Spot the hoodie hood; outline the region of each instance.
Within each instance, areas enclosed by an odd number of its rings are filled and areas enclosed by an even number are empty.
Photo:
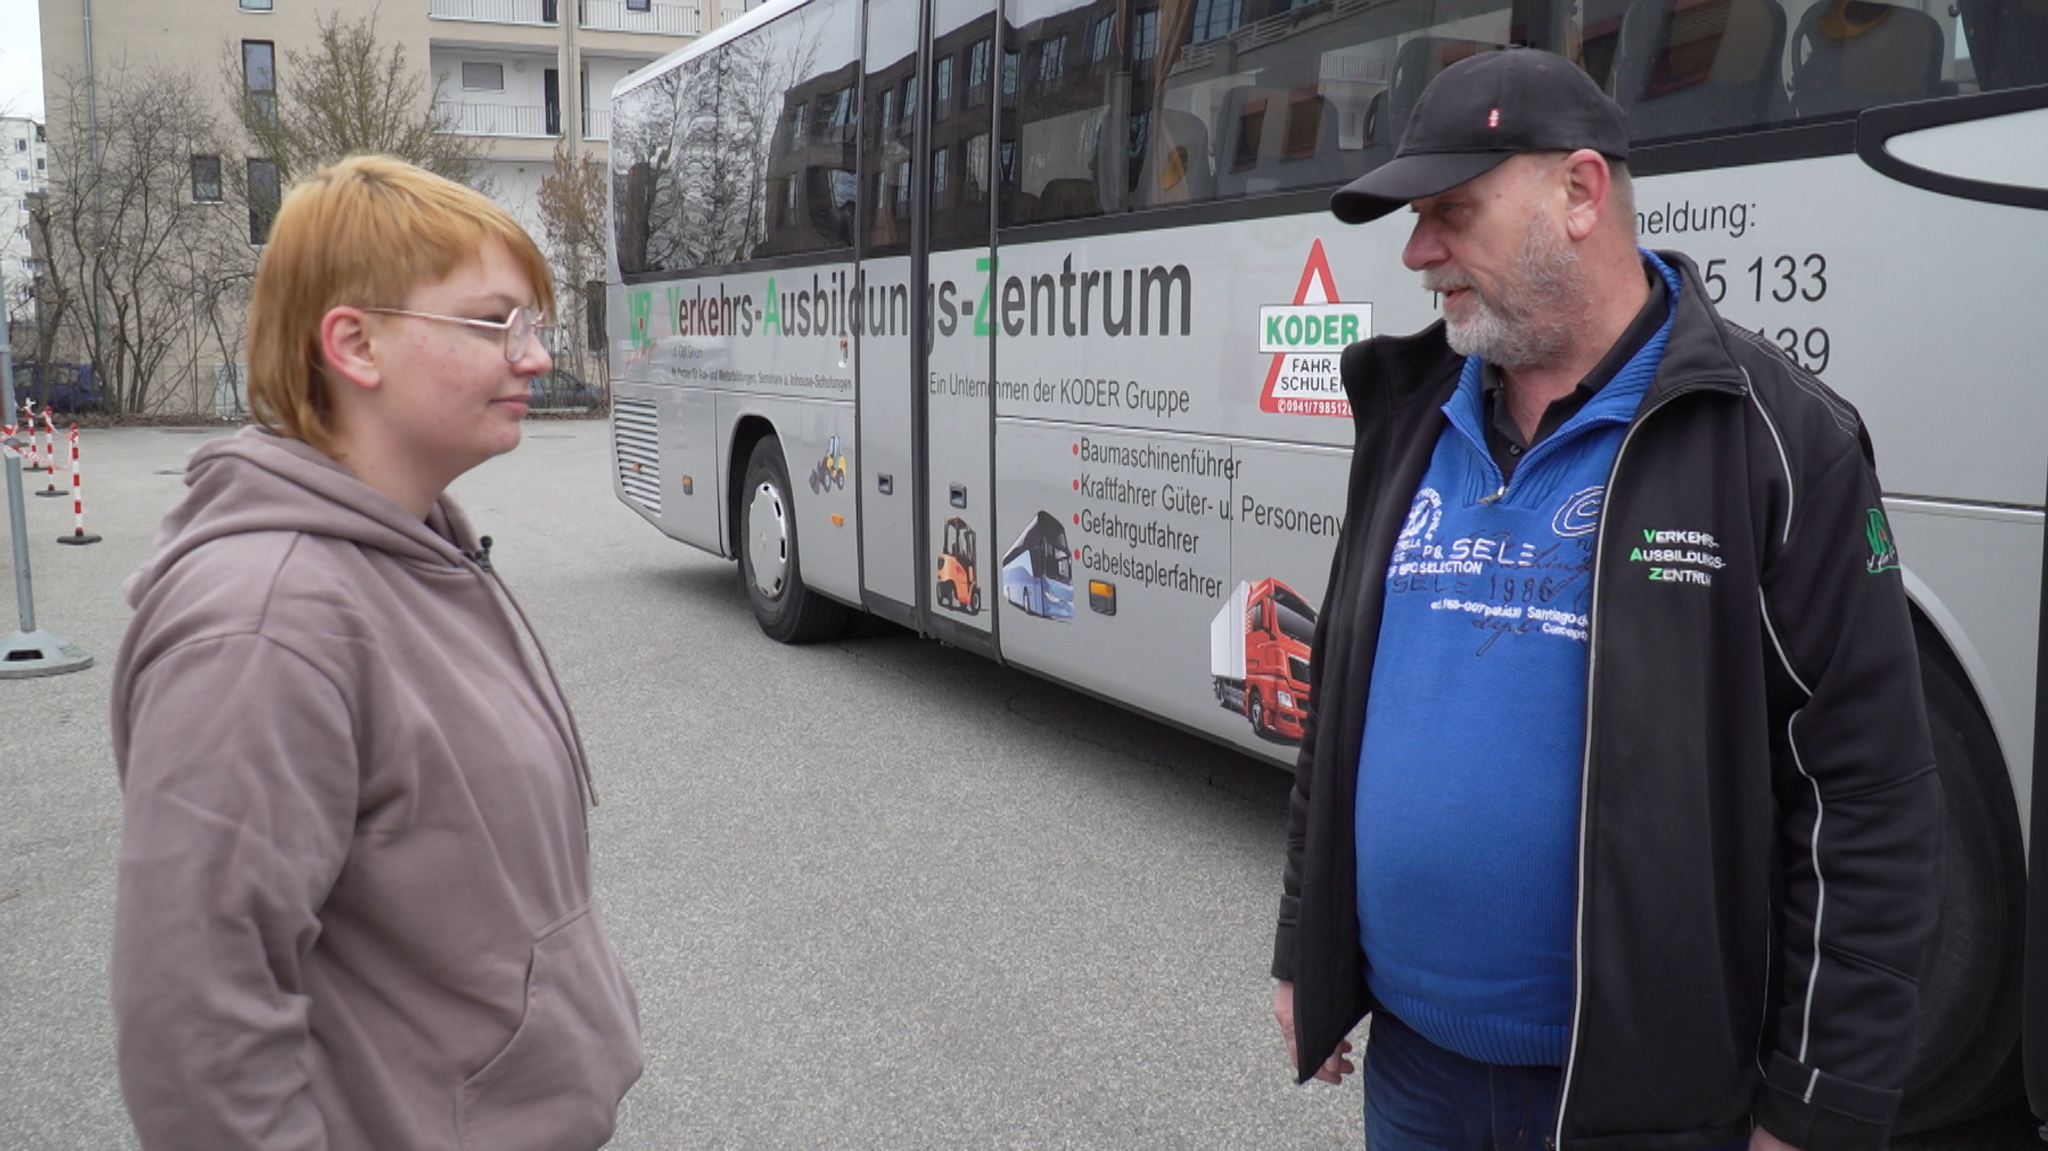
[[[416,562],[455,567],[479,547],[473,530],[464,514],[444,494],[423,522],[330,457],[304,443],[252,424],[233,436],[203,444],[188,457],[185,470],[186,495],[162,520],[151,559],[128,580],[123,592],[134,609],[172,566],[194,549],[227,536],[282,531],[335,538]]]

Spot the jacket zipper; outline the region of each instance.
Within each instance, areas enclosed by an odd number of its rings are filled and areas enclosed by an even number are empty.
[[[1592,579],[1593,594],[1588,614],[1588,654],[1586,676],[1586,706],[1582,731],[1581,794],[1576,866],[1573,938],[1573,998],[1567,1057],[1560,1083],[1556,1126],[1549,1146],[1562,1149],[1564,1129],[1580,1040],[1583,1005],[1585,1001],[1584,914],[1586,872],[1587,816],[1589,807],[1593,741],[1592,725],[1595,675],[1598,660],[1597,631],[1599,626],[1604,546],[1609,519],[1604,508],[1595,534]],[[1673,389],[1632,420],[1610,466],[1605,489],[1611,493],[1628,448],[1636,434],[1662,407],[1700,388],[1698,384]]]

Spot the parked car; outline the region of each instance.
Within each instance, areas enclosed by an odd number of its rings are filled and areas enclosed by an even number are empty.
[[[563,368],[557,367],[531,381],[529,389],[529,405],[532,410],[557,409],[588,409],[596,407],[601,401],[601,395],[576,375]]]
[[[55,414],[99,410],[105,405],[105,395],[89,364],[60,362],[15,361],[14,366],[14,381],[17,403],[33,401],[38,411],[46,409]]]

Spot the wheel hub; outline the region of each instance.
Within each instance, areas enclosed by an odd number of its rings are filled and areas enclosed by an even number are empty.
[[[778,599],[787,587],[789,561],[789,527],[784,501],[773,484],[763,482],[752,493],[748,510],[748,557],[755,587],[768,599]]]

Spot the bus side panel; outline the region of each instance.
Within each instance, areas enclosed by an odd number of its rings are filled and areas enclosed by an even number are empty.
[[[907,605],[917,605],[917,582],[923,577],[915,546],[915,458],[913,452],[913,381],[911,373],[911,343],[907,310],[901,316],[890,306],[894,288],[903,287],[907,297],[910,260],[906,257],[862,261],[858,293],[858,450],[854,473],[860,486],[864,565],[862,583],[867,592]]]
[[[2031,810],[2037,640],[2039,625],[2043,518],[2040,512],[1887,500],[1887,510],[1906,570],[1921,587],[1920,605],[1954,650],[1990,721],[2011,778],[2019,812]],[[1944,594],[1943,589],[1968,589],[1968,594]]]
[[[1209,623],[1231,594],[1231,522],[1222,515],[1231,502],[1231,445],[1137,430],[1004,419],[997,422],[998,481],[996,539],[984,548],[1000,590],[1004,659],[1225,739],[1241,735],[1242,719],[1234,723],[1215,707],[1209,672]],[[1071,557],[1069,582],[1042,568],[1036,579],[1023,562],[1004,559],[1040,521],[1041,512],[1061,530],[1037,529]]]
[[[929,485],[926,506],[927,555],[933,560],[924,577],[933,583],[932,607],[935,615],[979,631],[991,630],[996,596],[994,563],[1001,555],[990,519],[993,504],[991,491],[992,409],[989,392],[990,349],[986,321],[977,326],[975,316],[958,314],[961,302],[973,307],[972,299],[954,299],[945,289],[946,283],[986,281],[987,249],[968,249],[931,254],[929,275],[938,286],[931,299],[936,325],[955,328],[951,338],[937,338],[930,356],[926,382],[925,455]]]
[[[662,453],[663,494],[660,526],[668,536],[718,554],[725,554],[722,521],[724,481],[720,461],[715,394],[697,387],[656,388],[663,432]]]
[[[854,411],[852,404],[793,400],[727,392],[718,395],[719,442],[732,445],[740,421],[754,416],[768,421],[779,444],[792,488],[801,571],[805,586],[849,603],[859,604],[857,519],[849,469],[841,459],[853,439]],[[744,483],[745,460],[735,460],[735,469]],[[738,493],[741,507],[753,494],[744,489]]]

